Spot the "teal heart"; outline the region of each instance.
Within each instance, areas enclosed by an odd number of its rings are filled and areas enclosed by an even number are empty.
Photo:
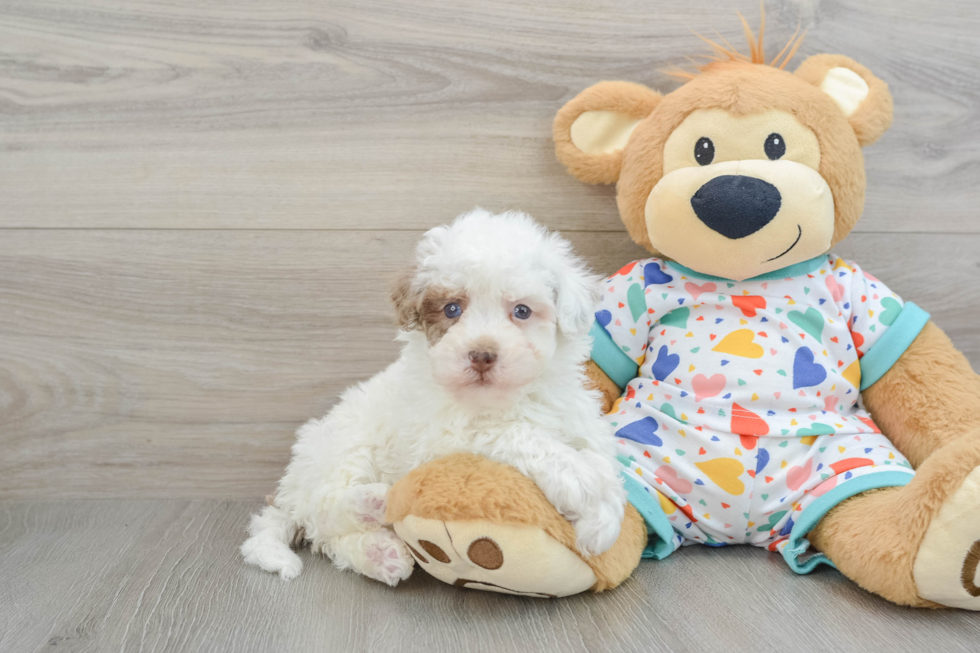
[[[735,284],[733,283],[727,283],[727,286],[730,288],[734,287]]]
[[[798,429],[797,434],[799,436],[824,435],[833,435],[836,431],[829,425],[815,422],[811,426],[814,428],[804,428]]]
[[[761,494],[761,497],[764,499],[762,500],[767,500],[769,496],[769,494]]]
[[[724,417],[726,416],[725,410],[721,409],[718,411],[719,416]]]
[[[782,448],[785,448],[787,445],[788,447],[788,441],[784,440],[778,446]]]
[[[804,287],[804,292],[805,294],[809,294],[810,290],[810,288],[808,287]]]
[[[777,370],[777,374],[778,374],[785,377],[787,376],[787,374],[785,370],[779,369],[781,370]]]
[[[682,456],[686,454],[685,450],[675,449],[675,453],[680,456]]]
[[[876,326],[875,324],[871,324],[869,327],[869,329],[871,332],[875,332],[876,328]]]
[[[707,506],[707,504],[704,499],[702,499],[698,502],[702,505],[705,506]]]
[[[787,429],[781,429],[781,434],[784,435],[788,434],[789,432],[789,430]],[[615,427],[615,424],[614,425]]]
[[[785,510],[774,513],[769,516],[769,520],[768,524],[762,525],[757,528],[757,532],[762,532],[774,529],[783,516],[784,516],[790,511],[785,511]]]
[[[665,326],[674,326],[680,328],[686,328],[687,323],[690,313],[690,309],[687,307],[682,307],[674,310],[661,318],[659,323]]]
[[[826,451],[827,447],[825,445],[824,447],[820,447],[819,450],[822,453]]]
[[[775,311],[776,314],[779,314],[783,312],[783,309],[779,308],[776,308]]]
[[[738,385],[741,386],[746,385],[746,381],[742,380],[743,379],[738,379]]]
[[[902,310],[902,306],[894,298],[888,297],[881,301],[881,303],[885,310],[879,314],[879,321],[886,326],[891,326],[895,321]]]
[[[645,294],[642,287],[638,284],[634,284],[629,287],[627,294],[628,305],[630,309],[634,322],[638,321],[640,317],[646,314],[647,310]]]
[[[691,350],[691,353],[696,353],[699,351],[700,347],[696,347]]]
[[[660,407],[660,411],[664,414],[681,423],[682,424],[687,424],[687,422],[678,418],[672,405],[665,403]]]
[[[798,311],[792,311],[788,313],[788,319],[813,337],[819,342],[822,343],[821,335],[824,328],[824,319],[819,311],[812,307],[807,309],[805,314]]]

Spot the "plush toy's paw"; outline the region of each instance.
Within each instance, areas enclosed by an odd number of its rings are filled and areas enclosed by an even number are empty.
[[[396,532],[410,548],[423,569],[443,582],[461,587],[544,598],[551,598],[579,593],[596,585],[596,577],[589,565],[574,553],[551,537],[540,528],[523,525],[496,525],[484,520],[447,522],[410,515],[395,525]]]
[[[594,546],[609,549],[600,555],[586,557],[577,551],[579,536],[575,527],[556,510],[536,484],[513,468],[471,454],[458,454],[433,461],[417,469],[393,486],[389,492],[386,518],[409,547],[422,568],[440,580],[456,586],[537,597],[561,597],[591,589],[599,592],[616,586],[625,580],[637,565],[647,541],[646,525],[635,509],[628,505],[623,516],[622,497],[610,490],[608,502],[600,502],[598,510],[580,525]],[[609,524],[617,507],[623,523]]]
[[[283,580],[290,580],[298,576],[302,570],[303,564],[299,556],[286,545],[264,534],[260,534],[249,538],[243,543],[240,549],[246,563],[255,565],[268,572],[278,573]]]
[[[347,491],[347,500],[357,520],[361,523],[369,525],[378,525],[383,524],[386,505],[386,496],[389,489],[389,485],[382,483],[358,485]]]
[[[942,605],[972,610],[980,610],[980,466],[969,474],[960,487],[945,503],[931,522],[920,546],[914,565],[914,577],[919,597]]]

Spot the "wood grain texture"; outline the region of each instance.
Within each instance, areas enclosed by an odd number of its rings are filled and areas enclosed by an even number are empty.
[[[583,595],[550,601],[464,590],[443,585],[420,570],[396,589],[332,567],[324,558],[301,551],[306,569],[290,583],[242,563],[237,551],[249,513],[261,507],[260,501],[118,501],[0,503],[0,650],[7,651],[257,651],[544,651],[677,652],[694,651],[904,652],[975,650],[980,624],[975,614],[959,611],[928,611],[897,607],[863,591],[830,569],[799,577],[788,570],[779,556],[745,546],[726,549],[688,547],[661,562],[645,561],[622,587],[601,595]]]
[[[389,280],[408,262],[420,232],[162,231],[129,230],[13,230],[0,239],[0,409],[4,454],[0,459],[0,498],[260,496],[271,490],[286,463],[295,428],[306,419],[322,415],[346,386],[375,374],[398,354],[387,296]],[[856,234],[839,248],[839,253],[855,259],[898,292],[927,309],[980,369],[980,331],[975,327],[980,305],[980,235]],[[643,254],[624,234],[573,232],[569,239],[597,270],[611,272]]]
[[[662,72],[705,50],[690,29],[743,42],[735,9],[757,23],[757,0],[720,5],[714,0],[655,3],[639,0],[555,0],[460,3],[449,0],[214,1],[172,0],[2,0],[0,10],[0,227],[28,227],[360,229],[428,228],[478,202],[490,209],[521,208],[566,229],[620,231],[611,188],[586,187],[565,174],[553,155],[549,122],[562,103],[597,80],[623,78],[669,91],[676,85]],[[894,129],[867,152],[869,183],[867,210],[858,232],[980,232],[980,49],[976,44],[980,15],[976,0],[770,0],[767,34],[772,56],[800,23],[809,33],[796,63],[809,53],[842,52],[867,65],[890,84],[897,102]]]

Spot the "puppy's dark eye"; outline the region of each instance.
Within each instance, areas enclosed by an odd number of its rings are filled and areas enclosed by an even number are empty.
[[[713,143],[708,137],[701,137],[697,142],[695,146],[694,156],[699,165],[707,165],[711,163],[715,155],[715,148]]]
[[[452,319],[456,318],[460,316],[462,312],[462,307],[457,303],[453,302],[448,304],[444,307],[444,313],[446,317]]]
[[[521,320],[525,320],[529,318],[532,314],[532,310],[528,306],[521,304],[514,307],[513,313],[514,317]]]
[[[764,149],[767,156],[770,160],[776,160],[780,158],[785,154],[786,148],[785,142],[782,136],[777,133],[771,133],[767,138],[764,144]]]

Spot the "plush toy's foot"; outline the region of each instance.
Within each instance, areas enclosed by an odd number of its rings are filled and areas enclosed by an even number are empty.
[[[445,583],[469,588],[538,597],[561,597],[589,590],[600,591],[614,587],[627,578],[638,563],[647,538],[645,525],[637,512],[628,505],[620,536],[612,548],[600,555],[584,559],[575,550],[575,528],[554,509],[534,483],[514,469],[474,455],[459,454],[436,460],[413,471],[390,489],[386,517],[423,569]]]
[[[980,530],[980,467],[970,473],[960,487],[943,505],[928,527],[916,557],[913,572],[919,595],[924,599],[947,606],[980,611]]]
[[[953,607],[980,611],[980,457],[980,438],[973,434],[951,442],[933,453],[919,468],[910,485],[868,492],[849,499],[830,512],[808,536],[814,546],[825,553],[844,574],[866,589],[897,603],[921,607]]]

